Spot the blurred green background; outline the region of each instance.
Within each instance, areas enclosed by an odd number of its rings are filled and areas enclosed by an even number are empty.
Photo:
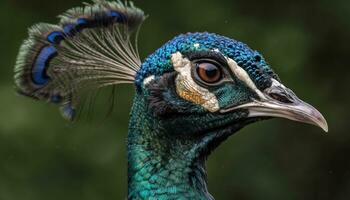
[[[260,51],[274,68],[286,85],[293,89],[303,99],[318,108],[325,116],[331,129],[327,135],[318,128],[281,119],[275,119],[251,125],[230,138],[213,153],[208,162],[209,188],[215,199],[265,200],[270,199],[297,200],[350,200],[350,135],[349,130],[350,94],[350,65],[350,0],[275,1],[271,0],[236,0],[204,1],[200,0],[152,1],[135,0],[135,4],[144,9],[149,16],[140,33],[139,48],[143,58],[176,35],[186,32],[205,31],[214,32],[243,41],[253,48]],[[86,200],[111,199],[124,199],[126,195],[126,148],[127,126],[133,91],[133,86],[118,86],[115,109],[109,118],[104,116],[105,106],[108,96],[99,98],[93,111],[87,119],[71,124],[62,119],[55,106],[37,102],[16,95],[13,89],[13,68],[19,46],[27,34],[27,27],[37,22],[57,23],[55,16],[74,6],[82,5],[80,0],[55,1],[51,0],[0,0],[1,30],[0,49],[0,200],[82,199]]]

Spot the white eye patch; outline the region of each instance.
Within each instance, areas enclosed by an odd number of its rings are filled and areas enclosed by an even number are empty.
[[[179,73],[175,80],[176,84],[176,91],[179,96],[186,100],[202,106],[206,109],[211,112],[215,112],[219,110],[219,104],[217,99],[215,95],[205,88],[202,87],[195,83],[191,75],[191,62],[186,58],[184,58],[180,52],[172,54],[171,58],[173,65],[174,69]]]

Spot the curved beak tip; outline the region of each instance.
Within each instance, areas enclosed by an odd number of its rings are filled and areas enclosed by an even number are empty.
[[[328,133],[329,130],[328,125],[326,121],[322,121],[319,123],[313,124],[316,126],[321,127],[319,128],[323,129],[324,132]]]
[[[320,112],[316,109],[308,104],[304,103],[301,107],[305,109],[299,110],[298,116],[301,117],[296,120],[297,121],[304,123],[307,123],[321,128],[324,132],[328,133],[329,130],[327,121],[326,120]]]
[[[327,134],[329,130],[328,128],[328,125],[326,123],[324,127],[321,127]]]
[[[323,129],[327,134],[329,130],[327,121],[325,119],[321,114],[318,118],[317,116],[317,119],[316,126],[318,126]]]
[[[322,128],[327,134],[329,130],[327,121],[326,120],[322,114],[316,109],[310,105],[306,103],[302,102],[302,103],[304,110],[303,109],[304,113],[301,115],[304,115],[304,120],[306,121],[301,120],[301,122],[305,122],[316,126]]]

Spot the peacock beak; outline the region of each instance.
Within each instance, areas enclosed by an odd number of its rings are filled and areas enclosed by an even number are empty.
[[[287,88],[276,80],[272,79],[272,86],[264,90],[263,95],[259,100],[253,99],[253,101],[249,103],[225,110],[220,111],[225,112],[232,111],[238,109],[247,109],[249,113],[248,117],[277,117],[284,118],[304,123],[312,124],[321,128],[326,132],[328,132],[328,126],[327,122],[321,113],[316,109],[312,106],[305,102],[299,99],[291,90]]]

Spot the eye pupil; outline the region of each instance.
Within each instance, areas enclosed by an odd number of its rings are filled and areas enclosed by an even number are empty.
[[[208,83],[214,83],[218,82],[221,78],[221,72],[219,68],[215,65],[211,63],[200,63],[198,64],[197,65],[197,73],[200,79],[205,82]]]
[[[207,77],[211,78],[215,77],[218,73],[218,70],[215,68],[210,67],[208,68],[207,68],[205,72]]]

